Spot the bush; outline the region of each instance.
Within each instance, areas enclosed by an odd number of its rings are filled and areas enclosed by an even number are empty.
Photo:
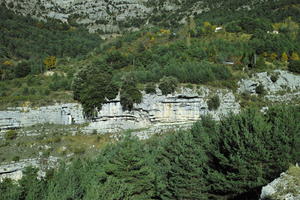
[[[18,156],[14,156],[12,159],[12,161],[18,162],[20,159],[20,157]]]
[[[18,64],[15,68],[15,76],[18,78],[24,77],[28,75],[29,73],[30,75],[31,69],[31,68],[28,62],[22,62]]]
[[[262,95],[264,95],[266,91],[265,90],[262,84],[261,84],[257,86],[255,90],[257,94]]]
[[[146,84],[145,88],[145,92],[148,94],[155,94],[156,92],[156,84],[152,83],[147,83],[149,84]]]
[[[289,65],[288,66],[289,71],[297,73],[300,73],[300,60],[293,60],[295,61],[290,61]]]
[[[17,138],[18,133],[14,130],[10,130],[5,134],[4,138],[7,140],[12,140]]]
[[[208,109],[211,110],[209,111],[216,110],[219,108],[220,104],[220,100],[218,95],[216,95],[212,97],[208,100],[207,105],[208,105]]]
[[[279,76],[279,74],[277,73],[273,74],[272,74],[270,78],[273,83],[274,83],[278,80]]]
[[[178,84],[178,82],[177,78],[170,76],[168,77],[163,77],[160,81],[159,85],[159,89],[161,90],[163,95],[165,95],[170,94],[174,92]]]

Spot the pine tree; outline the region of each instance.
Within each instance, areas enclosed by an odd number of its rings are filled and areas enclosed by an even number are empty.
[[[105,158],[106,156],[103,166],[99,171],[100,183],[101,185],[99,193],[99,199],[108,200],[148,200],[153,199],[155,192],[155,177],[153,171],[150,166],[148,157],[147,156],[147,152],[138,140],[127,135],[121,142],[106,149]]]
[[[166,138],[162,145],[161,149],[159,151],[155,161],[157,169],[158,183],[157,182],[158,190],[158,194],[159,198],[165,200],[170,199],[186,199],[184,200],[208,199],[205,193],[207,188],[205,180],[205,165],[207,161],[207,157],[204,152],[202,148],[195,143],[194,139],[192,134],[188,132],[178,132],[180,133],[175,133]]]
[[[214,139],[210,139],[211,143],[207,143],[208,147],[204,146],[203,148],[211,149],[210,155],[211,159],[209,165],[208,181],[212,183],[212,186],[210,192],[214,194],[224,195],[229,194],[239,194],[247,191],[252,188],[260,186],[267,182],[264,178],[264,173],[263,175],[265,161],[268,160],[268,153],[264,143],[264,139],[269,133],[270,128],[259,111],[253,110],[249,110],[237,115],[231,115],[223,119],[215,130],[216,130],[215,134],[210,133],[209,138],[211,134]]]
[[[73,199],[82,199],[85,195],[86,191],[84,186],[82,183],[83,178],[85,177],[87,172],[86,167],[86,163],[85,165],[84,161],[79,160],[75,160],[70,166],[62,165],[61,165],[59,170],[57,171],[49,182],[48,185],[47,196],[47,200]]]
[[[0,199],[6,200],[17,200],[21,199],[21,192],[22,194],[21,188],[17,183],[10,179],[5,179],[0,182]]]
[[[267,146],[270,153],[271,157],[269,161],[268,173],[267,173],[270,178],[271,179],[277,176],[281,172],[286,170],[289,164],[293,164],[299,161],[300,143],[300,122],[299,124],[300,116],[300,106],[277,106],[271,108],[267,111],[266,116],[268,123],[272,126],[271,133],[266,141]]]

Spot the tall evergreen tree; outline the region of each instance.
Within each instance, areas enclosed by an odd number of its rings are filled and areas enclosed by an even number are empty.
[[[156,164],[158,179],[157,177],[158,194],[159,198],[164,200],[171,199],[186,200],[207,199],[206,193],[205,170],[205,166],[207,161],[207,157],[201,146],[197,146],[194,140],[193,135],[188,132],[179,132],[169,136],[162,142],[161,147],[156,158]]]
[[[102,167],[98,169],[99,185],[99,190],[97,199],[110,200],[147,200],[154,199],[155,189],[155,177],[153,171],[150,166],[149,160],[146,149],[142,145],[137,139],[130,136],[126,136],[121,142],[116,145],[113,145],[107,148],[103,154],[106,158],[101,161],[103,162]]]
[[[238,194],[266,183],[266,182],[263,178],[264,161],[267,160],[269,155],[265,147],[264,139],[269,133],[270,128],[259,111],[253,110],[249,110],[237,115],[231,115],[220,121],[218,125],[208,119],[199,125],[198,126],[199,134],[202,134],[201,138],[204,138],[203,149],[207,149],[211,152],[207,152],[209,159],[207,181],[211,184],[210,193],[223,195],[232,194]],[[196,132],[196,127],[194,127],[194,132]]]

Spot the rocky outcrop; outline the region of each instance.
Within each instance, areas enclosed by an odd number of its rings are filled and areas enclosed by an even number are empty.
[[[116,132],[131,129],[140,129],[149,128],[155,124],[173,124],[173,125],[185,123],[192,123],[199,120],[200,116],[209,114],[213,116],[213,118],[218,119],[223,115],[225,115],[231,112],[236,113],[240,111],[240,105],[236,101],[235,97],[231,91],[227,90],[222,90],[212,91],[207,88],[203,87],[198,90],[194,90],[186,88],[181,88],[181,91],[166,96],[161,94],[159,89],[155,95],[147,94],[143,95],[142,103],[134,105],[134,109],[131,111],[123,111],[120,101],[116,100],[109,103],[105,104],[95,120],[86,127],[86,130],[90,131],[94,130],[98,130],[106,132]],[[212,95],[218,95],[220,100],[220,107],[216,110],[209,111],[207,102]]]
[[[8,163],[0,165],[0,182],[7,178],[11,179],[16,181],[21,179],[23,175],[23,170],[27,167],[32,167],[37,168],[39,169],[38,176],[41,177],[45,176],[45,171],[49,169],[57,167],[59,162],[59,158],[54,157],[50,156],[49,158],[37,158],[25,159],[15,162]]]
[[[286,71],[280,70],[275,70],[270,73],[266,72],[258,73],[254,74],[250,79],[243,79],[238,83],[239,87],[238,91],[241,95],[242,93],[253,94],[257,94],[256,88],[261,85],[263,89],[265,94],[265,98],[269,101],[274,102],[284,102],[289,101],[296,100],[300,98],[300,76],[291,73]]]
[[[47,106],[35,108],[25,107],[7,108],[9,109],[0,111],[0,129],[7,129],[27,127],[32,125],[49,123],[52,124],[60,124],[64,125],[75,124],[81,124],[86,122],[83,116],[82,111],[81,105],[76,103],[70,103],[66,104],[58,104],[51,106]]]
[[[297,165],[296,167],[291,167],[288,171],[287,173],[282,173],[279,178],[276,179],[270,183],[266,186],[262,188],[261,197],[260,195],[260,200],[299,200],[300,198],[300,169]]]
[[[115,33],[120,31],[120,28],[130,28],[139,26],[146,23],[148,19],[156,8],[158,3],[151,0],[84,0],[25,0],[27,1],[19,0],[4,0],[5,5],[12,10],[23,15],[30,15],[40,19],[54,18],[64,22],[76,23],[86,25],[91,32],[94,32],[98,30],[109,33]],[[170,1],[160,5],[162,10],[176,10],[180,7]]]
[[[100,133],[110,133],[119,132],[124,130],[145,129],[152,127],[178,125],[190,124],[200,119],[200,116],[210,114],[213,118],[218,120],[222,116],[232,112],[237,114],[240,110],[240,106],[235,97],[232,91],[223,89],[211,89],[203,86],[196,89],[180,88],[177,92],[167,95],[162,95],[158,88],[156,94],[147,94],[143,93],[143,98],[141,104],[135,104],[133,111],[124,111],[120,103],[119,97],[103,105],[96,118],[90,121],[84,118],[81,105],[76,103],[60,104],[36,108],[20,107],[0,111],[0,129],[20,128],[44,123],[68,125],[73,124],[87,124],[83,131],[90,132],[96,131]],[[250,79],[244,79],[239,82],[239,86],[238,93],[248,93],[256,95],[256,89],[259,85],[263,85],[266,95],[263,97],[272,102],[286,102],[290,100],[299,100],[300,90],[300,76],[284,71],[276,70],[271,73],[260,73],[256,74]],[[220,106],[215,110],[209,110],[208,105],[208,100],[216,94],[220,100]]]
[[[117,33],[123,30],[135,30],[141,26],[164,21],[164,22],[175,23],[185,23],[188,16],[208,11],[212,8],[222,7],[223,2],[194,1],[184,0],[101,0],[2,0],[1,2],[7,7],[17,13],[24,15],[29,15],[39,19],[46,20],[48,18],[52,18],[72,24],[75,22],[79,24],[84,25],[92,32],[100,31],[106,33]],[[258,1],[251,0],[244,3],[248,5],[241,5],[240,9],[249,9],[250,4]]]
[[[163,124],[171,124],[175,125],[178,124],[191,123],[198,120],[201,115],[211,114],[216,119],[231,112],[236,113],[240,111],[240,107],[232,92],[228,90],[211,90],[205,87],[193,90],[186,88],[181,88],[180,91],[166,96],[161,94],[160,90],[157,90],[157,94],[152,95],[144,93],[142,103],[134,105],[133,111],[124,111],[118,98],[103,105],[96,118],[90,121],[86,120],[83,115],[82,108],[80,104],[73,103],[35,108],[21,107],[0,111],[0,129],[6,129],[26,127],[38,124],[48,123],[53,124],[63,124],[63,125],[88,123],[84,130],[91,133],[95,130],[102,133],[111,132],[109,133],[132,129],[141,129],[148,128],[154,125]],[[208,109],[207,101],[214,95],[218,95],[220,100],[220,105],[218,109],[212,110]]]

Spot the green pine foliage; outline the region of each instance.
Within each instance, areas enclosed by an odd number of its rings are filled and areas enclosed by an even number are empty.
[[[155,162],[155,166],[157,171],[158,189],[158,196],[162,199],[187,199],[185,200],[208,199],[206,194],[208,186],[205,178],[206,172],[206,165],[208,158],[201,146],[198,146],[197,141],[190,132],[180,132],[169,136],[163,141],[161,143]]]
[[[137,139],[129,136],[126,136],[121,142],[116,145],[113,145],[107,148],[103,153],[106,157],[102,164],[101,169],[99,169],[98,175],[100,183],[99,192],[98,191],[99,197],[96,199],[119,200],[124,200],[122,199],[131,200],[147,200],[154,199],[155,191],[155,176],[153,171],[151,168],[151,160],[148,156],[148,151]]]
[[[159,85],[159,89],[161,90],[163,95],[165,95],[170,94],[174,92],[178,84],[178,82],[177,78],[170,76],[168,77],[163,77],[160,81]]]
[[[96,34],[89,34],[86,30],[68,25],[57,21],[48,19],[47,22],[39,21],[32,18],[30,16],[26,17],[14,14],[13,12],[2,6],[0,6],[0,15],[1,19],[0,26],[1,31],[0,34],[0,58],[8,58],[15,57],[26,60],[33,59],[43,59],[47,56],[65,57],[64,56],[74,57],[86,55],[90,51],[98,46],[102,40]]]
[[[253,195],[247,198],[258,199],[261,187],[280,175],[281,172],[287,170],[290,165],[299,161],[300,143],[300,106],[276,106],[263,113],[256,109],[248,109],[237,115],[232,114],[223,118],[219,122],[215,121],[209,116],[202,117],[190,130],[174,132],[161,136],[154,137],[149,140],[141,141],[134,137],[128,135],[113,144],[107,146],[101,151],[96,159],[77,160],[60,167],[41,179],[37,179],[37,170],[31,168],[26,170],[25,175],[20,181],[16,182],[5,180],[0,183],[0,199],[27,200],[37,199],[42,200],[58,200],[73,199],[92,200],[96,199],[103,200],[146,200],[153,199],[158,200],[185,199],[189,200],[200,199],[246,199],[245,195]]]

